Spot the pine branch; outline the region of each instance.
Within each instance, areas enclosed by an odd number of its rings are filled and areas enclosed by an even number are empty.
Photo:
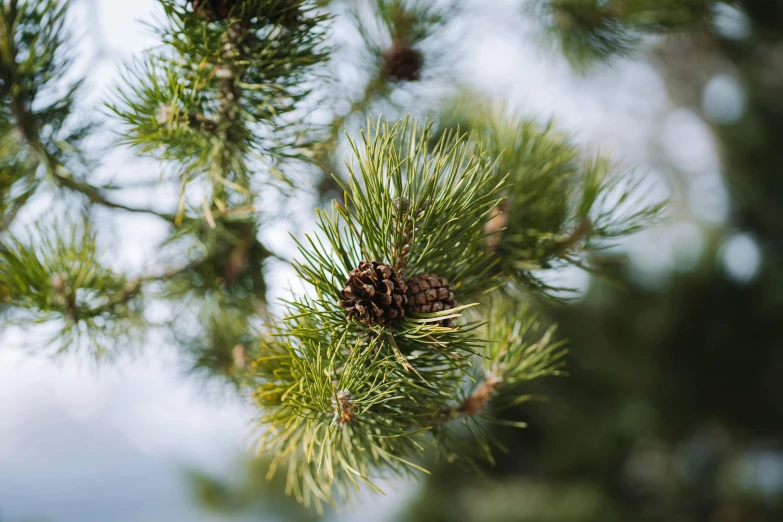
[[[87,224],[78,224],[68,228],[56,224],[50,228],[40,223],[26,232],[35,248],[12,235],[0,243],[0,285],[6,294],[4,300],[13,307],[11,317],[20,324],[45,324],[55,333],[44,343],[50,347],[55,347],[58,354],[72,348],[90,351],[97,358],[109,355],[115,342],[122,339],[127,344],[138,338],[144,321],[141,312],[140,290],[143,280],[130,281],[106,268],[98,262],[95,236]]]
[[[288,118],[310,94],[310,82],[316,73],[315,68],[328,57],[328,51],[323,44],[327,17],[316,12],[310,1],[245,0],[215,11],[195,3],[192,10],[172,0],[162,0],[168,24],[158,30],[165,45],[132,66],[116,101],[108,107],[126,124],[125,141],[143,153],[152,153],[177,166],[181,178],[183,203],[188,184],[196,179],[204,182],[209,193],[207,208],[213,204],[228,207],[246,205],[253,196],[250,183],[251,169],[260,166],[250,161],[259,157],[272,160],[301,156],[297,123]],[[259,178],[262,172],[253,172]]]
[[[480,247],[489,252],[497,265],[496,274],[506,278],[521,290],[547,296],[562,295],[563,288],[554,287],[544,282],[545,273],[570,265],[591,270],[587,261],[590,254],[601,250],[659,220],[665,207],[665,202],[650,201],[648,186],[638,176],[618,170],[605,156],[587,157],[564,135],[557,132],[552,125],[542,126],[512,114],[505,107],[476,100],[475,96],[465,94],[454,102],[442,119],[442,128],[460,124],[473,131],[484,146],[499,158],[498,169],[500,173],[508,173],[508,188],[501,193],[506,199],[494,207],[485,229],[485,241]]]
[[[555,326],[544,327],[537,317],[525,306],[500,295],[493,295],[486,306],[490,310],[487,332],[488,347],[482,361],[482,377],[456,406],[449,406],[441,409],[432,423],[437,426],[456,420],[482,418],[492,421],[491,400],[508,396],[514,402],[526,396],[516,394],[515,390],[522,383],[545,376],[561,375],[562,359],[567,353],[563,347],[564,341],[553,341]]]
[[[78,181],[67,173],[63,173],[64,168],[59,164],[54,171],[58,174],[53,178],[59,186],[81,194],[87,198],[89,202],[109,209],[120,210],[127,212],[148,214],[156,216],[172,224],[177,221],[177,215],[164,213],[145,208],[135,207],[112,201],[98,188],[90,184]]]
[[[299,243],[300,259],[293,264],[301,278],[312,286],[313,297],[297,296],[286,302],[288,314],[270,327],[270,336],[250,370],[257,385],[255,400],[263,410],[259,451],[273,451],[272,475],[280,464],[287,463],[287,491],[306,504],[321,505],[349,501],[360,481],[375,489],[373,478],[425,471],[414,462],[425,450],[424,441],[446,449],[450,439],[449,421],[477,423],[492,419],[488,406],[490,399],[515,390],[525,380],[558,373],[559,343],[549,341],[553,330],[531,341],[538,324],[502,300],[484,307],[462,304],[429,313],[416,313],[417,300],[440,303],[467,295],[479,295],[477,287],[492,288],[494,279],[476,266],[472,246],[484,243],[484,228],[498,202],[497,195],[507,187],[488,159],[468,137],[447,133],[433,147],[428,127],[406,119],[395,124],[369,122],[360,142],[351,140],[354,153],[345,190],[346,206],[334,204],[331,215],[318,212],[320,232]],[[452,400],[473,383],[472,369],[475,362],[483,367],[483,381],[454,406]],[[403,283],[397,270],[407,270],[416,274]],[[497,312],[484,329],[485,311]],[[446,274],[451,283],[433,273]],[[393,298],[404,294],[408,301]]]
[[[585,70],[597,64],[609,62],[619,57],[627,56],[636,51],[645,36],[688,32],[708,27],[712,22],[720,6],[729,3],[740,4],[740,1],[698,0],[541,0],[533,4],[533,10],[543,23],[548,33],[554,37],[566,58],[578,69]]]
[[[5,94],[14,125],[27,146],[33,164],[29,169],[34,172],[37,164],[43,166],[49,180],[56,185],[84,195],[91,203],[114,209],[156,215],[173,223],[172,217],[149,209],[137,208],[110,201],[96,188],[85,182],[77,181],[63,160],[51,151],[64,148],[53,142],[47,144],[41,135],[42,128],[65,116],[70,110],[79,83],[74,84],[59,98],[40,109],[32,109],[38,102],[40,95],[54,79],[45,72],[54,73],[55,68],[67,66],[68,58],[60,56],[65,37],[63,24],[68,2],[59,5],[55,0],[41,1],[39,6],[24,4],[20,6],[16,1],[9,3],[0,20],[2,55],[0,62],[0,81],[5,86],[17,86],[22,88],[8,88]],[[46,25],[46,31],[38,41],[29,41],[30,48],[22,49],[25,59],[20,62],[20,41],[23,45],[36,35],[25,36],[19,24],[26,18],[33,18],[35,22]],[[47,137],[62,140],[71,148],[76,148],[75,135],[58,138],[50,130]],[[33,189],[11,215],[11,219],[32,194]],[[11,221],[7,219],[5,229]]]
[[[347,110],[335,114],[324,132],[318,132],[318,145],[315,150],[313,161],[322,172],[323,177],[317,186],[321,196],[341,197],[339,188],[333,178],[341,163],[341,158],[335,157],[344,132],[355,130],[346,126],[356,120],[360,122],[375,114],[400,115],[413,111],[410,106],[401,106],[393,96],[403,91],[426,104],[420,90],[423,84],[437,79],[444,82],[451,82],[444,73],[452,68],[447,58],[455,44],[445,29],[448,23],[456,18],[460,4],[453,2],[432,2],[425,0],[402,1],[398,0],[351,0],[335,4],[335,10],[351,22],[350,30],[357,32],[362,44],[355,47],[346,45],[336,49],[332,61],[340,65],[351,64],[356,66],[356,73],[366,79],[359,95],[345,96],[344,91],[353,92],[353,85],[335,85],[327,95],[328,103],[335,106],[339,103],[348,106]],[[343,72],[335,71],[333,76],[341,76]]]

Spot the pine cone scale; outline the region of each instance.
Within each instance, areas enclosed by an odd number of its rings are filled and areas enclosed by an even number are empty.
[[[453,309],[456,305],[453,289],[446,278],[441,278],[434,274],[423,273],[412,276],[406,283],[407,287],[406,296],[410,305],[408,310],[415,313],[433,313]],[[453,320],[449,318],[438,322],[441,326],[453,328],[454,324]]]
[[[344,287],[340,294],[343,299],[338,303],[346,312],[347,317],[358,321],[369,326],[378,324],[384,326],[389,325],[393,319],[404,316],[404,307],[407,302],[405,294],[407,288],[394,269],[377,261],[362,261],[357,268],[352,270]]]

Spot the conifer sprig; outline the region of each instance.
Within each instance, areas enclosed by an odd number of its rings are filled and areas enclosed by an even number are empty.
[[[64,220],[46,219],[25,230],[16,230],[15,220],[27,203],[45,188],[59,188],[56,194],[81,196],[83,201],[108,208],[157,214],[151,210],[133,207],[112,201],[103,190],[84,181],[91,166],[81,148],[81,143],[91,129],[90,120],[73,116],[80,82],[66,83],[60,78],[71,63],[65,20],[69,3],[52,0],[25,2],[9,0],[0,11],[0,140],[2,156],[0,174],[0,300],[8,309],[4,318],[15,323],[41,325],[48,335],[42,342],[58,353],[70,348],[84,348],[97,357],[109,353],[114,344],[127,344],[143,323],[139,295],[144,279],[130,279],[111,270],[101,262],[94,231],[88,222],[71,224]]]
[[[512,407],[532,400],[543,399],[525,392],[524,385],[531,380],[543,377],[561,375],[567,351],[564,347],[565,341],[555,337],[555,325],[545,325],[527,306],[500,293],[494,293],[483,307],[488,318],[486,325],[486,342],[482,355],[474,369],[472,379],[465,381],[459,394],[459,399],[442,408],[433,422],[433,433],[438,443],[440,454],[449,461],[468,467],[474,467],[478,458],[494,464],[494,449],[506,451],[505,447],[491,436],[485,425],[494,424],[525,428],[525,423],[504,418],[506,411]]]
[[[42,181],[39,170],[43,171],[45,179],[57,185],[72,188],[74,171],[79,169],[81,156],[79,144],[89,129],[89,125],[70,117],[80,82],[64,85],[58,79],[60,72],[71,65],[71,57],[66,45],[65,17],[69,3],[50,0],[35,2],[21,2],[14,0],[4,3],[0,15],[0,105],[2,109],[0,119],[0,139],[3,147],[2,170],[0,177],[0,209],[11,210],[3,215],[0,230],[8,229],[21,208],[32,196]]]
[[[320,232],[299,243],[300,259],[293,264],[303,280],[311,285],[312,295],[295,297],[287,302],[288,315],[276,323],[251,372],[257,382],[256,401],[264,410],[260,448],[275,452],[271,473],[281,464],[286,463],[288,490],[304,502],[319,505],[350,499],[356,487],[380,478],[424,470],[417,463],[428,445],[448,447],[452,433],[442,425],[456,419],[471,418],[478,444],[486,443],[479,420],[499,385],[511,386],[526,379],[554,373],[559,346],[545,336],[534,345],[521,338],[531,326],[512,323],[523,320],[500,299],[486,309],[459,297],[485,295],[492,279],[479,264],[491,264],[485,257],[473,255],[486,238],[485,227],[506,185],[494,162],[469,138],[456,132],[445,134],[433,144],[429,125],[406,119],[398,123],[370,122],[360,141],[351,141],[354,158],[348,164],[350,176],[345,188],[345,205],[335,204],[330,215],[318,212]],[[368,270],[393,271],[394,256],[407,250],[405,265],[410,273],[439,273],[450,281],[460,304],[451,310],[416,314],[408,308],[402,316],[378,323],[354,321],[339,304],[345,293],[345,280],[358,264]],[[467,310],[496,310],[513,334],[496,325],[487,331],[483,314],[473,311],[468,319]],[[456,405],[455,400],[478,376],[487,392],[479,399],[475,392]],[[378,264],[359,264],[365,259],[379,259]],[[443,326],[446,318],[456,320],[455,325]],[[487,359],[487,372],[477,371]]]
[[[548,32],[556,39],[565,57],[576,67],[583,70],[600,63],[606,63],[618,57],[626,56],[634,52],[646,36],[692,31],[709,26],[721,6],[740,3],[735,0],[541,0],[532,4]]]
[[[545,326],[506,292],[487,293],[508,279],[521,290],[547,289],[535,271],[570,263],[581,265],[578,257],[634,230],[657,215],[660,205],[641,206],[623,177],[610,177],[609,162],[585,160],[566,137],[523,121],[490,115],[479,108],[467,123],[475,131],[471,138],[447,130],[434,140],[428,123],[422,126],[408,119],[394,124],[370,122],[360,141],[350,141],[354,157],[347,163],[349,178],[343,186],[345,205],[334,203],[331,214],[318,212],[320,232],[298,243],[301,258],[293,264],[298,274],[312,287],[313,297],[296,297],[288,302],[288,316],[277,325],[276,334],[281,343],[270,358],[261,357],[258,370],[260,405],[270,412],[262,422],[278,425],[263,442],[277,453],[276,463],[288,459],[288,489],[304,502],[320,503],[350,498],[351,483],[416,470],[410,458],[420,454],[419,434],[428,432],[427,440],[449,459],[472,465],[477,457],[492,460],[494,444],[485,423],[523,425],[503,418],[503,408],[534,398],[522,390],[528,380],[559,373],[565,351],[552,326]],[[361,293],[363,283],[372,296],[375,271],[394,274],[394,269],[411,273],[436,272],[450,281],[461,306],[431,314],[406,313],[392,321],[355,320],[341,308],[339,299]],[[381,420],[401,446],[387,446],[367,433]],[[362,395],[369,382],[394,382],[394,393],[387,397],[377,389]],[[384,398],[363,411],[353,400],[378,393]],[[366,360],[360,380],[343,376],[354,371],[352,360]],[[370,271],[359,282],[344,282],[357,268]],[[468,432],[471,449],[461,446],[459,432]],[[505,225],[493,231],[491,227],[500,214],[505,215]],[[494,162],[474,138],[502,159]],[[444,318],[456,319],[456,328],[442,325]]]
[[[330,56],[325,41],[329,18],[310,0],[248,0],[225,2],[161,0],[166,19],[156,30],[163,44],[149,51],[131,66],[110,109],[124,124],[123,141],[145,154],[160,158],[178,174],[181,184],[179,207],[172,221],[178,227],[167,242],[165,253],[188,258],[179,271],[167,280],[165,296],[198,317],[198,321],[179,320],[173,330],[174,338],[194,360],[193,371],[222,375],[238,386],[244,380],[244,360],[254,356],[254,326],[265,313],[264,263],[274,255],[257,238],[264,217],[255,206],[262,190],[284,177],[276,167],[293,157],[300,158],[308,144],[303,138],[304,103],[317,83],[318,67]]]
[[[400,117],[413,111],[411,105],[414,99],[425,109],[433,90],[433,80],[452,84],[450,73],[453,69],[455,38],[447,29],[458,13],[458,2],[432,2],[428,0],[349,0],[331,3],[337,17],[351,21],[345,32],[357,33],[358,41],[346,39],[335,46],[331,64],[340,64],[340,70],[333,73],[334,78],[344,76],[344,66],[351,64],[355,69],[352,75],[365,78],[359,88],[352,84],[344,84],[327,95],[331,105],[338,107],[344,105],[348,108],[335,113],[315,155],[315,161],[322,169],[324,177],[318,185],[322,193],[339,192],[331,176],[338,173],[342,158],[336,154],[346,128],[351,131],[369,117],[375,118],[378,113]]]
[[[157,29],[164,46],[148,53],[131,67],[117,101],[109,107],[126,125],[124,140],[144,153],[153,153],[176,166],[184,187],[194,179],[206,180],[214,202],[227,207],[247,203],[251,198],[251,170],[256,183],[263,163],[298,154],[301,131],[290,116],[310,93],[315,75],[314,67],[327,59],[328,51],[324,44],[326,15],[316,12],[312,3],[304,0],[247,0],[239,2],[222,17],[207,17],[205,11],[176,0],[161,0],[169,24]]]
[[[483,227],[500,198],[499,194],[505,179],[496,175],[494,162],[464,136],[456,132],[445,133],[431,149],[431,123],[422,127],[406,119],[393,126],[386,123],[371,123],[359,142],[350,141],[356,163],[347,163],[349,178],[346,184],[338,180],[345,193],[345,205],[335,204],[331,217],[319,211],[318,217],[324,238],[308,238],[308,244],[299,243],[299,250],[306,262],[294,264],[300,275],[322,293],[339,294],[346,274],[362,259],[384,260],[411,273],[422,271],[437,273],[454,281],[457,290],[470,294],[486,283],[478,278],[490,263],[481,252],[471,258],[453,255],[463,249],[479,250],[484,234]],[[413,252],[405,266],[399,265],[399,259],[406,248]],[[464,274],[476,274],[467,279]]]
[[[343,337],[330,346],[317,345],[310,341],[295,345],[288,341],[276,350],[284,353],[262,356],[255,364],[258,378],[268,377],[255,394],[259,404],[271,406],[270,413],[261,419],[265,430],[259,441],[259,451],[271,450],[276,453],[270,469],[271,476],[282,463],[288,467],[287,492],[306,504],[314,503],[319,510],[323,503],[333,504],[336,498],[350,499],[361,483],[378,489],[371,481],[380,469],[385,473],[405,474],[420,467],[408,460],[422,450],[421,430],[411,416],[425,416],[425,409],[409,403],[410,386],[396,371],[396,365],[390,357],[382,355],[378,340],[349,342]]]
[[[453,113],[444,115],[440,126],[447,128],[456,122],[465,125],[497,160],[499,172],[508,174],[507,187],[500,193],[506,198],[493,209],[492,217],[485,229],[487,236],[479,254],[490,251],[489,258],[502,275],[526,292],[551,295],[564,289],[548,282],[547,272],[571,265],[590,270],[589,255],[611,246],[617,241],[660,219],[666,202],[654,198],[648,191],[650,184],[638,176],[617,167],[605,156],[588,156],[577,147],[568,136],[557,131],[552,123],[544,126],[516,115],[501,105],[475,101],[475,96],[463,96],[456,101]]]
[[[364,50],[369,56],[369,61],[374,63],[376,72],[373,76],[383,81],[376,86],[380,89],[390,88],[392,84],[419,81],[426,70],[432,68],[430,61],[438,57],[429,50],[439,37],[444,37],[443,28],[455,15],[457,10],[455,4],[418,0],[374,0],[367,2],[353,0],[349,5],[355,27],[362,39]]]
[[[130,280],[101,265],[97,260],[98,252],[95,237],[87,223],[68,227],[60,226],[47,227],[40,225],[28,230],[27,242],[12,236],[0,243],[0,286],[6,294],[0,300],[14,307],[9,317],[12,322],[23,325],[44,325],[51,335],[42,344],[60,354],[70,349],[89,351],[96,358],[111,354],[116,343],[127,344],[138,336],[144,323],[142,303],[138,298],[144,281],[140,279]]]

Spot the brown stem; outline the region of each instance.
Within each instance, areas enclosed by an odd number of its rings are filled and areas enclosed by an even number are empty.
[[[9,230],[12,224],[25,204],[33,194],[37,188],[38,183],[37,180],[33,180],[29,188],[24,195],[13,200],[10,205],[5,211],[0,222],[0,233]]]
[[[219,120],[222,125],[223,139],[227,139],[227,127],[235,120],[236,114],[236,106],[240,93],[236,85],[236,67],[232,62],[236,59],[241,59],[239,48],[239,43],[244,33],[244,28],[242,24],[237,22],[231,25],[223,36],[223,57],[227,62],[219,67],[219,73],[222,78],[219,89],[220,95],[218,113]]]
[[[394,268],[400,278],[405,280],[406,272],[406,268],[410,257],[411,249],[411,245],[413,234],[413,222],[410,220],[406,220],[405,234],[402,248],[401,248],[399,253],[394,254],[395,259]]]
[[[502,380],[494,375],[489,373],[485,378],[476,388],[471,394],[464,398],[458,406],[442,408],[433,420],[432,424],[437,425],[444,424],[451,421],[468,416],[472,417],[475,416],[485,409],[488,403],[495,393]]]
[[[134,213],[142,213],[154,215],[172,224],[176,222],[176,215],[158,212],[150,209],[134,207],[111,201],[104,196],[99,189],[87,183],[80,182],[67,175],[56,174],[53,178],[57,185],[82,194],[92,203],[111,209],[121,210]]]
[[[484,226],[484,230],[486,237],[486,243],[489,250],[493,252],[497,249],[501,242],[504,231],[508,225],[507,199],[504,199],[492,208],[489,219]]]
[[[109,301],[102,305],[90,309],[83,312],[79,312],[75,299],[75,293],[66,291],[66,280],[60,276],[56,276],[53,285],[55,290],[61,298],[66,303],[66,315],[70,320],[75,321],[84,317],[94,317],[106,312],[110,312],[114,307],[128,302],[139,294],[144,284],[155,281],[163,281],[168,280],[198,264],[197,261],[180,267],[170,268],[162,273],[158,274],[145,275],[129,281],[122,290],[116,293]]]
[[[568,254],[573,247],[589,237],[592,232],[592,222],[589,218],[585,218],[568,234],[554,240],[554,246],[561,256]]]
[[[404,222],[402,247],[398,251],[396,243],[393,247],[392,255],[394,268],[400,278],[404,279],[406,274],[406,268],[409,261],[412,249],[412,242],[415,229],[415,221],[421,217],[426,207],[426,203],[421,205],[415,212],[412,212],[410,207],[412,203],[403,197],[394,202],[401,214],[400,221]]]

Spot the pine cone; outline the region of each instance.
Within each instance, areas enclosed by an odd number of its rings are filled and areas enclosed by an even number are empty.
[[[454,294],[454,289],[445,278],[441,278],[434,274],[423,273],[412,276],[406,283],[407,287],[406,295],[408,299],[409,306],[409,310],[418,313],[433,313],[453,309],[456,305]],[[451,328],[455,327],[452,319],[445,319],[438,323],[442,326]]]
[[[225,19],[231,10],[237,2],[237,0],[188,0],[192,5],[193,11],[204,16],[211,21],[215,19]]]
[[[273,23],[279,23],[290,28],[297,25],[301,22],[301,11],[299,3],[295,0],[278,0],[277,4],[272,4],[263,11],[257,16],[263,16]],[[204,16],[209,21],[222,20],[228,17],[234,7],[240,3],[240,0],[187,0],[192,6],[194,13]],[[277,9],[279,8],[284,10],[282,12]]]
[[[391,48],[387,49],[382,55],[383,63],[383,75],[389,82],[411,81],[415,81],[419,80],[422,67],[423,67],[423,58],[421,52],[413,48],[405,40],[395,40]]]
[[[396,272],[392,267],[376,261],[369,262],[361,261],[358,268],[352,269],[349,278],[340,294],[344,299],[339,302],[340,306],[346,310],[349,319],[353,318],[368,326],[378,324],[385,326],[404,315],[404,306],[407,302],[405,283],[398,277]]]

